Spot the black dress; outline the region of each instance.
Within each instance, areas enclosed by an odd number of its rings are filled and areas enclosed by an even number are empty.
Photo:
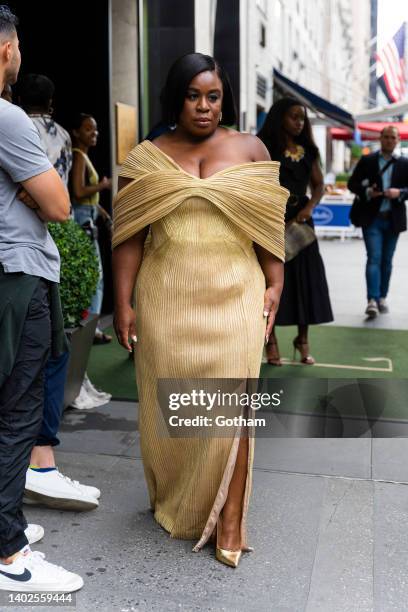
[[[284,266],[284,285],[279,308],[275,321],[275,325],[305,325],[325,323],[333,320],[333,316],[324,266],[319,250],[317,239]],[[294,161],[289,157],[282,156],[275,161],[281,162],[280,173],[280,184],[289,190],[291,194],[298,196],[301,203],[292,207],[289,202],[286,211],[286,221],[292,220],[307,203],[306,191],[310,181],[314,156],[306,150],[304,157],[298,161]],[[308,225],[315,226],[310,218]]]

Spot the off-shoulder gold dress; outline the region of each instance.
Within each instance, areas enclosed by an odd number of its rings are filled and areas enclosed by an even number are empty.
[[[225,502],[237,455],[239,436],[231,438],[172,438],[159,436],[157,430],[157,380],[161,378],[193,379],[204,378],[255,378],[259,375],[265,331],[263,312],[265,280],[253,247],[254,241],[284,260],[284,214],[288,191],[279,186],[279,162],[255,162],[239,164],[202,179],[185,172],[179,165],[148,140],[133,148],[119,174],[134,180],[118,193],[114,207],[114,247],[150,224],[151,236],[137,279],[135,294],[137,342],[136,349],[136,374],[140,400],[139,421],[142,457],[152,507],[156,519],[174,538],[199,539],[193,550],[198,551],[212,534],[219,514]],[[246,519],[251,482],[254,442],[250,437],[247,478],[242,519],[242,543],[246,547]]]

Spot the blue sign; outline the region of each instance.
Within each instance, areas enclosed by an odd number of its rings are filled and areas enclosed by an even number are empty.
[[[318,204],[314,209],[313,214],[313,221],[316,226],[339,227],[350,227],[349,213],[351,208],[351,204],[345,203],[326,203],[322,204]]]

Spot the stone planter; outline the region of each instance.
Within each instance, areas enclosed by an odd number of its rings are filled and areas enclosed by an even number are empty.
[[[71,342],[71,348],[64,394],[64,409],[68,407],[75,399],[78,396],[86,369],[93,341],[98,320],[98,316],[92,314],[82,323],[78,327],[65,330]]]

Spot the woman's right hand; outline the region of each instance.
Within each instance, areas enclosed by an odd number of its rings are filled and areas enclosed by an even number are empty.
[[[136,314],[133,308],[129,305],[124,307],[116,308],[115,311],[113,324],[119,342],[124,348],[130,352],[133,350],[131,345],[129,339],[134,343],[137,342],[135,322],[136,320]]]

